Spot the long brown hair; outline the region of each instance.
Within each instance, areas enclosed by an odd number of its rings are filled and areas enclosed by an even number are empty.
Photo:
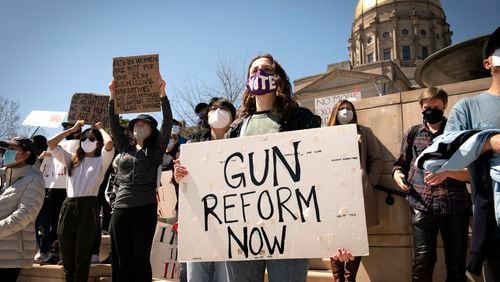
[[[274,71],[276,86],[276,93],[275,91],[276,98],[274,102],[272,111],[276,112],[286,119],[298,105],[295,99],[292,95],[292,87],[287,74],[280,64],[269,54],[263,54],[255,57],[251,60],[247,70],[247,79],[249,78],[253,62],[261,58],[266,58],[271,61],[271,65]],[[249,91],[245,88],[242,99],[243,100],[242,105],[239,111],[243,116],[251,115],[256,112],[256,103],[255,96],[251,95]]]
[[[90,132],[94,135],[97,142],[96,150],[95,152],[95,156],[97,157],[101,155],[101,150],[103,146],[103,139],[102,135],[98,129],[93,128],[89,128],[82,132],[80,139],[81,143],[83,138],[87,138],[87,133]],[[78,166],[82,161],[85,156],[85,153],[81,147],[80,143],[79,144],[75,154],[72,155],[71,162],[68,168],[68,175],[71,176],[72,174],[72,170]]]
[[[355,108],[352,102],[351,102],[347,100],[342,100],[338,102],[337,103],[334,107],[327,121],[327,126],[339,125],[340,124],[337,119],[338,111],[339,113],[339,108],[344,104],[348,104],[352,107],[353,113],[353,118],[351,122],[349,123],[353,123],[357,124],[357,116]]]

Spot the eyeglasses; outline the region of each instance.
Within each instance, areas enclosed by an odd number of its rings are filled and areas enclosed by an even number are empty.
[[[84,136],[79,139],[83,142],[85,142],[87,139],[92,142],[96,141],[96,138],[94,136],[86,137],[88,136]]]

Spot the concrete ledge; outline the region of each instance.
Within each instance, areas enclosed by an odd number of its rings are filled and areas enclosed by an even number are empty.
[[[17,281],[20,282],[64,282],[64,270],[62,265],[44,265],[34,264],[32,268],[27,268],[22,270],[19,277]],[[112,270],[111,269],[111,265],[107,264],[92,264],[90,268],[88,281],[90,282],[101,281],[101,277],[111,277]]]

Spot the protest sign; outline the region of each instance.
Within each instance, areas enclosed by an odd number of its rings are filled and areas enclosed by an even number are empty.
[[[330,257],[339,247],[348,249],[355,255],[368,255],[368,248],[356,124],[331,127],[197,143],[182,144],[181,163],[188,167],[189,173],[181,182],[179,189],[179,261],[209,261]]]
[[[73,123],[81,119],[85,120],[85,123],[88,124],[93,125],[98,122],[102,122],[104,128],[109,127],[109,116],[108,112],[109,96],[90,93],[76,93],[72,96],[70,108],[68,115],[68,122]]]
[[[63,122],[67,112],[45,111],[32,111],[25,119],[22,123],[22,125],[35,126],[43,127],[56,128],[60,127],[62,122]]]
[[[164,222],[158,221],[153,241],[150,258],[153,278],[164,280],[168,280],[177,281],[178,279],[180,267],[177,258],[177,232],[172,230],[172,225]]]
[[[115,101],[115,113],[122,113],[155,112],[160,111],[160,87],[159,80],[160,76],[159,69],[159,56],[156,54],[149,55],[126,57],[121,57],[113,58],[113,76],[115,83],[116,90]]]
[[[339,94],[335,95],[317,98],[315,99],[314,104],[315,114],[321,117],[322,125],[326,125],[326,123],[333,109],[337,102],[344,100],[355,101],[361,99],[361,91],[355,91],[350,93]]]
[[[158,205],[158,218],[165,218],[169,219],[178,217],[175,209],[176,201],[176,194],[174,185],[171,182],[172,174],[172,170],[161,171],[161,177],[160,184],[158,188],[156,193]]]

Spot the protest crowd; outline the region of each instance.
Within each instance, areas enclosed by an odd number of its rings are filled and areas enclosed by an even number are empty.
[[[168,181],[176,196],[174,212],[184,213],[183,194],[188,194],[187,183],[205,186],[212,192],[214,183],[196,178],[196,172],[184,158],[190,149],[217,144],[235,144],[249,137],[306,130],[329,130],[342,133],[352,127],[357,142],[347,144],[359,153],[359,158],[346,157],[334,161],[355,161],[360,167],[360,184],[365,214],[361,220],[366,238],[366,226],[379,225],[374,189],[383,171],[381,145],[370,128],[359,123],[355,106],[351,101],[341,100],[333,108],[324,128],[320,129],[322,120],[295,100],[287,73],[277,60],[267,53],[252,59],[248,66],[245,86],[239,108],[225,98],[215,97],[208,101],[200,101],[193,111],[200,119],[188,136],[184,134],[185,124],[174,119],[164,82],[158,70],[158,55],[114,58],[113,79],[109,85],[109,97],[74,96],[72,103],[103,103],[101,121],[70,114],[67,122],[62,123],[62,131],[49,138],[39,135],[0,141],[1,164],[0,177],[0,281],[17,281],[22,269],[40,265],[58,264],[63,266],[66,281],[87,281],[92,263],[112,264],[112,281],[153,281],[152,256],[157,236],[161,242],[169,234],[174,234],[170,242],[177,242],[178,232],[192,224],[198,224],[197,230],[205,231],[226,224],[247,222],[247,213],[259,213],[260,219],[256,226],[244,227],[245,237],[237,237],[235,229],[227,228],[229,240],[229,257],[202,256],[171,265],[172,279],[183,281],[264,281],[266,274],[268,281],[307,281],[308,258],[278,256],[283,252],[277,238],[269,240],[265,222],[269,220],[276,227],[287,218],[302,222],[313,221],[328,224],[317,205],[322,187],[314,185],[307,192],[282,185],[278,176],[282,168],[297,183],[307,166],[300,166],[300,142],[289,142],[295,153],[283,153],[276,145],[265,150],[264,176],[254,173],[255,154],[245,145],[223,162],[225,183],[233,189],[249,188],[273,181],[278,190],[247,191],[234,200],[237,194],[208,194],[198,202],[205,216],[201,221],[178,220],[160,223],[169,229],[160,229],[157,189],[163,172],[170,172]],[[439,233],[443,241],[447,281],[491,281],[500,281],[500,191],[499,187],[500,139],[500,27],[485,44],[482,64],[493,78],[488,91],[459,101],[453,106],[448,117],[443,116],[448,104],[448,95],[443,89],[432,87],[421,90],[419,101],[422,122],[407,129],[401,141],[401,150],[394,163],[392,181],[405,193],[410,209],[410,225],[414,249],[412,281],[431,281],[437,258],[437,241]],[[363,253],[348,246],[337,245],[329,254],[333,281],[355,281]],[[111,236],[111,252],[107,258],[98,257],[102,234]],[[124,123],[119,114],[140,113],[132,120]],[[162,111],[161,123],[145,112]],[[204,152],[199,158],[205,160],[220,152]],[[205,234],[182,234],[188,236],[201,241]],[[241,249],[231,254],[231,241]],[[237,217],[230,211],[237,208],[244,212]],[[290,202],[297,202],[298,212],[292,210]],[[280,226],[284,241],[287,225]],[[126,72],[131,69],[138,72],[131,78]],[[250,197],[258,198],[258,202],[250,204]],[[357,217],[353,213],[345,212],[344,216]],[[260,237],[260,245],[256,246],[255,236]],[[469,243],[469,226],[473,234]],[[270,204],[274,196],[277,205]],[[341,226],[337,233],[348,227]]]

